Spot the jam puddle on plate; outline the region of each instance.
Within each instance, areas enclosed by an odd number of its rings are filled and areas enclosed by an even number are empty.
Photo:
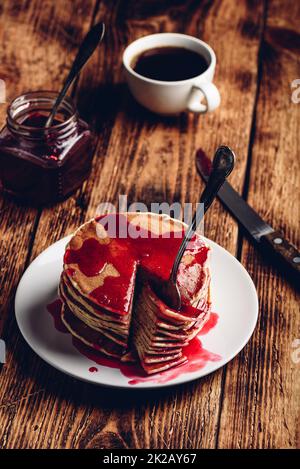
[[[54,321],[54,325],[56,329],[60,332],[65,333],[69,333],[68,329],[66,327],[62,321],[61,318],[61,312],[62,302],[59,298],[47,305],[47,309],[48,311],[51,315]]]
[[[72,342],[74,346],[79,352],[90,360],[99,365],[117,369],[126,377],[129,378],[128,384],[133,385],[146,382],[163,383],[173,380],[182,374],[196,371],[202,368],[209,362],[215,362],[221,359],[220,355],[211,352],[203,348],[201,341],[199,337],[206,334],[217,325],[218,315],[215,313],[211,313],[210,318],[196,337],[184,349],[184,353],[188,359],[186,363],[162,372],[147,376],[138,363],[123,363],[116,359],[109,358],[84,344],[79,340],[73,337]],[[47,305],[47,309],[53,318],[55,328],[60,332],[64,333],[68,332],[61,319],[61,307],[62,303],[60,299],[56,299],[55,301]],[[90,367],[89,372],[93,373],[99,370],[95,367]]]

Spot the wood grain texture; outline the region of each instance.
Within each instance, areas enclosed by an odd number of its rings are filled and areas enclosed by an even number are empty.
[[[274,393],[263,416],[262,399],[270,390],[265,379],[276,369],[276,388],[282,386],[279,370],[287,360],[288,338],[282,340],[284,356],[282,363],[277,356],[270,361],[273,368],[268,368],[270,357],[262,358],[264,340],[280,339],[280,325],[284,318],[282,306],[277,307],[274,282],[288,289],[281,294],[282,300],[295,308],[294,292],[282,281],[268,278],[270,271],[247,244],[243,244],[242,261],[253,275],[264,301],[263,321],[254,339],[242,354],[226,368],[196,382],[165,390],[146,392],[128,392],[102,389],[71,379],[43,363],[27,346],[21,338],[12,315],[12,300],[15,286],[25,265],[54,241],[71,232],[81,223],[94,215],[99,202],[117,202],[118,194],[128,194],[128,202],[141,201],[148,205],[152,202],[196,202],[203,186],[196,174],[194,159],[195,150],[200,146],[211,156],[219,143],[229,144],[238,154],[237,167],[230,180],[239,192],[246,190],[250,179],[249,198],[257,210],[265,210],[267,172],[259,158],[265,139],[256,137],[252,148],[251,132],[254,120],[258,77],[257,58],[261,45],[266,7],[263,2],[239,2],[238,6],[230,0],[211,2],[177,1],[101,2],[44,1],[25,2],[6,2],[0,17],[0,31],[6,39],[5,60],[0,62],[0,73],[12,74],[17,95],[25,87],[36,88],[43,87],[58,88],[61,74],[65,73],[73,52],[91,23],[101,19],[108,25],[104,42],[81,75],[75,94],[81,113],[95,128],[95,152],[91,176],[77,192],[66,201],[38,212],[15,206],[12,202],[3,201],[5,221],[1,226],[5,245],[1,247],[4,274],[2,278],[4,332],[9,348],[8,362],[0,374],[0,447],[15,448],[200,448],[285,445],[290,433],[290,446],[295,446],[295,405],[292,372],[284,371],[288,378],[283,395]],[[175,31],[195,35],[209,42],[215,50],[218,58],[216,81],[222,96],[222,105],[218,111],[204,117],[188,115],[172,118],[159,118],[140,108],[129,95],[124,85],[121,70],[121,52],[129,42],[143,35],[162,31]],[[234,254],[238,251],[238,228],[219,203],[215,203],[207,218],[204,233]],[[272,71],[266,76],[264,68],[256,114],[260,108],[259,132],[265,132],[268,113],[265,104],[270,98],[266,83],[272,82]],[[274,200],[272,216],[269,221],[278,226],[281,217],[288,216],[279,228],[294,227],[294,231],[286,234],[293,242],[297,227],[291,222],[292,214],[284,215]],[[293,412],[288,419],[280,414],[274,426],[267,420],[288,398]],[[279,3],[272,6],[269,22],[281,17]],[[23,48],[15,51],[15,44],[20,38],[20,31],[28,35]],[[248,156],[252,157],[250,178],[245,176]],[[272,334],[268,339],[265,323],[272,320]],[[264,438],[256,422],[259,417],[264,424]],[[263,197],[259,202],[255,196],[257,191]],[[20,72],[14,76],[14,62]],[[287,119],[284,107],[281,111],[283,119]],[[290,124],[283,122],[282,131]],[[283,179],[278,176],[277,187]],[[296,331],[293,324],[290,334]],[[270,132],[277,133],[271,125]],[[293,149],[291,134],[289,143]],[[260,384],[264,394],[257,388]],[[278,315],[275,322],[275,307]]]
[[[260,303],[260,316],[254,336],[249,344],[235,360],[228,365],[225,384],[218,445],[222,447],[253,448],[259,447],[270,448],[292,448],[299,447],[300,369],[298,364],[293,361],[293,342],[300,337],[299,295],[295,290],[276,269],[272,267],[245,240],[242,251],[242,261],[252,277],[257,287]],[[291,83],[299,74],[299,20],[299,2],[281,2],[276,0],[269,2],[268,13],[261,51],[262,73],[256,113],[256,123],[251,154],[251,165],[248,200],[258,213],[275,228],[280,229],[291,242],[299,245],[299,194],[300,190],[299,171],[300,105],[294,104],[291,99]]]

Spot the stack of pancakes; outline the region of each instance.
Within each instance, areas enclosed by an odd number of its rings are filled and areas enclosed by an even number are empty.
[[[184,348],[203,326],[210,314],[210,300],[209,296],[210,274],[208,264],[209,248],[199,235],[195,235],[186,250],[179,269],[177,281],[181,294],[183,306],[180,311],[175,311],[166,306],[159,298],[152,288],[152,284],[168,278],[179,246],[184,235],[184,224],[165,215],[157,215],[149,213],[127,213],[106,215],[89,221],[77,230],[66,248],[59,290],[63,302],[62,319],[71,334],[89,346],[110,357],[126,360],[131,356],[131,352],[136,353],[145,372],[149,374],[165,370],[185,362]]]

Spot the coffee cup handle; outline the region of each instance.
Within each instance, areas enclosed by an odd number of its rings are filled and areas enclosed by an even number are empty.
[[[221,99],[220,94],[217,88],[213,83],[209,82],[204,82],[198,85],[193,85],[186,109],[195,113],[204,113],[212,111],[216,109],[220,104]],[[205,101],[203,104],[203,96]]]

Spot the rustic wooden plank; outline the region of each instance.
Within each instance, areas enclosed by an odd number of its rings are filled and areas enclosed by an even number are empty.
[[[2,46],[0,53],[0,77],[6,81],[7,103],[26,90],[59,88],[61,81],[61,75],[66,73],[72,59],[72,53],[76,48],[84,31],[88,29],[91,20],[95,2],[71,1],[67,2],[37,1],[27,2],[2,2],[0,10],[0,38]],[[8,350],[7,363],[1,371],[0,406],[18,400],[27,395],[36,392],[38,385],[30,380],[23,380],[15,361],[23,359],[15,350],[20,337],[17,332],[13,310],[13,299],[16,285],[25,266],[32,245],[39,216],[39,211],[33,208],[21,206],[1,196],[0,220],[0,251],[0,288],[1,294],[0,333],[6,341]],[[8,422],[0,410],[1,438],[5,438],[10,428],[11,413]],[[5,121],[6,105],[1,104],[0,109],[1,128]]]
[[[195,173],[194,150],[200,145],[211,155],[218,143],[224,142],[233,146],[240,156],[237,169],[232,179],[235,188],[242,188],[256,84],[256,61],[261,23],[261,6],[254,10],[245,4],[238,7],[229,0],[213,4],[206,2],[188,2],[184,5],[175,5],[171,2],[144,2],[138,6],[135,1],[125,6],[121,2],[113,8],[101,2],[98,17],[103,17],[109,26],[105,43],[82,76],[78,97],[83,111],[96,125],[98,140],[92,175],[82,190],[65,202],[42,212],[32,252],[32,258],[49,244],[74,229],[79,223],[93,215],[99,202],[107,201],[115,202],[119,193],[127,193],[129,201],[187,201],[196,202],[202,185]],[[22,340],[17,340],[14,363],[18,369],[9,376],[9,394],[6,387],[2,413],[2,445],[9,447],[184,447],[215,447],[216,441],[222,371],[191,384],[153,393],[129,393],[105,390],[72,380],[47,366],[30,351]],[[185,116],[169,119],[158,118],[139,108],[123,90],[121,83],[120,66],[121,51],[127,43],[139,36],[156,31],[178,31],[198,35],[211,43],[220,58],[216,80],[222,94],[222,108],[209,117]],[[217,203],[209,215],[205,232],[234,253],[236,249],[237,228]],[[31,389],[29,394],[15,393],[20,379]],[[19,339],[19,334],[13,328],[11,337]],[[218,230],[217,226],[229,226],[228,231]],[[87,103],[89,98],[93,98],[91,108]]]
[[[257,287],[260,300],[260,315],[254,337],[238,358],[229,364],[227,370],[218,447],[267,448],[292,448],[299,447],[299,414],[300,394],[299,365],[291,355],[297,353],[295,347],[300,336],[299,295],[280,273],[265,262],[249,243],[244,241],[242,252],[242,261],[252,276]],[[291,102],[291,82],[299,76],[299,29],[300,7],[299,2],[276,0],[270,0],[265,34],[261,53],[262,65],[262,78],[257,108],[256,126],[252,151],[249,192],[248,200],[261,216],[273,226],[281,229],[287,238],[299,246],[299,139],[300,105]]]

